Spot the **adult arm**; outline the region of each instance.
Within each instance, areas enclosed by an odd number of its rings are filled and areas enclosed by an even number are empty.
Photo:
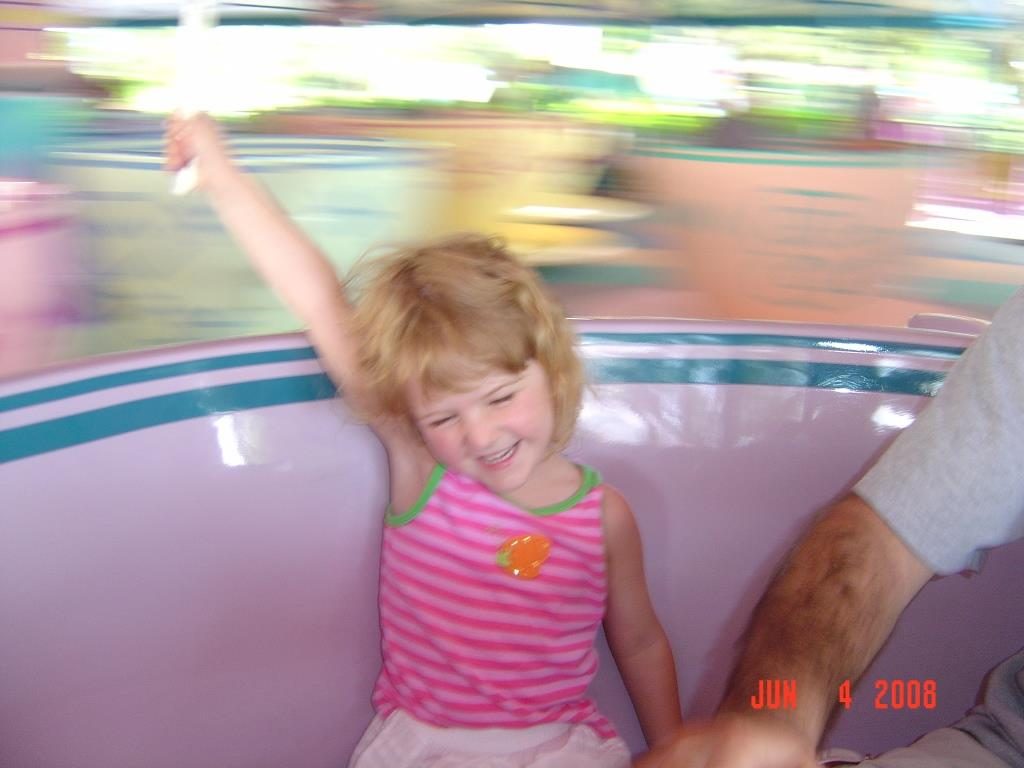
[[[814,765],[813,752],[837,698],[838,687],[845,679],[856,680],[877,653],[904,607],[931,575],[931,570],[917,558],[862,499],[851,493],[824,513],[795,548],[754,611],[743,654],[733,674],[717,719],[683,732],[671,747],[636,763],[644,768],[714,766],[725,768],[799,768]],[[766,711],[752,708],[760,680],[796,680],[797,707]]]
[[[990,328],[963,355],[932,402],[896,440],[847,497],[824,515],[801,542],[754,614],[746,648],[727,691],[722,710],[739,714],[749,708],[749,694],[759,678],[797,679],[798,705],[789,717],[813,744],[820,738],[840,682],[856,679],[873,659],[905,606],[933,573],[944,575],[979,566],[983,551],[1024,534],[1024,487],[1019,462],[1024,450],[1024,406],[1020,403],[1024,376],[1024,293],[1018,293],[1000,309]]]
[[[754,612],[744,651],[728,686],[720,711],[736,714],[753,714],[751,700],[757,693],[759,680],[796,680],[797,707],[772,711],[774,717],[789,720],[811,745],[818,743],[842,682],[858,678],[884,643],[905,606],[931,576],[931,569],[917,558],[867,503],[851,493],[825,513],[798,544]]]
[[[800,541],[755,611],[744,651],[728,687],[720,716],[697,731],[683,732],[673,745],[636,763],[645,768],[713,766],[720,768],[785,768],[804,765],[819,740],[842,681],[856,679],[875,656],[905,606],[932,573],[944,575],[979,566],[984,549],[1024,536],[1024,479],[1019,470],[1019,457],[1024,454],[1024,408],[1019,397],[1024,383],[1024,292],[1019,292],[1001,308],[989,330],[971,346],[951,372],[937,397],[897,440],[847,497],[826,512]],[[796,679],[798,708],[755,715],[748,699],[761,679]]]

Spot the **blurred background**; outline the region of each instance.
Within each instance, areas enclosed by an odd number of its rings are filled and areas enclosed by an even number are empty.
[[[262,179],[343,271],[375,246],[470,229],[499,233],[541,274],[571,315],[742,318],[902,326],[918,311],[988,316],[1024,279],[1024,41],[1024,0],[896,0],[879,4],[794,0],[649,0],[474,2],[466,0],[260,1],[216,4],[216,25],[179,29],[180,2],[0,0],[0,376],[84,356],[188,341],[291,330],[297,324],[251,273],[200,194],[174,197],[162,164],[162,119],[178,105],[208,109],[224,123],[239,161]]]

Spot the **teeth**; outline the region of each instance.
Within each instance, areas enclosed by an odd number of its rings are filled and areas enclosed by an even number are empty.
[[[499,454],[488,456],[481,459],[486,463],[498,463],[509,456],[515,447],[515,445],[513,445],[508,448]]]

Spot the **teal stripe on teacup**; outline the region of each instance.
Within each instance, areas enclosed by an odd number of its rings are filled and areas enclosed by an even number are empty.
[[[301,376],[229,384],[141,399],[14,428],[0,432],[0,463],[24,458],[143,429],[200,417],[271,406],[328,399],[335,396],[336,390],[325,374],[310,374]]]
[[[216,370],[248,366],[312,359],[317,358],[313,347],[307,347],[225,355],[147,367],[86,378],[80,380],[33,390],[0,398],[0,413],[8,411],[122,386]]]
[[[867,340],[769,334],[749,334],[670,332],[634,333],[612,332],[591,332],[580,335],[584,348],[605,343],[674,346],[712,346],[741,347],[760,346],[899,355],[951,359],[958,357],[965,348]],[[0,413],[12,410],[117,387],[207,371],[316,358],[313,347],[297,348],[225,355],[148,367],[91,377],[63,384],[37,389],[0,398]]]
[[[716,346],[739,347],[760,346],[815,349],[821,351],[894,354],[933,358],[954,359],[960,356],[966,347],[933,345],[848,338],[832,338],[808,336],[793,336],[773,334],[707,333],[686,332],[682,333],[665,332],[645,333],[593,332],[581,335],[581,341],[584,346],[604,343],[691,346]]]
[[[945,376],[944,372],[918,370],[894,367],[768,360],[712,359],[655,359],[602,358],[587,360],[587,368],[593,380],[600,383],[685,384],[786,386],[864,392],[932,396],[937,392]]]
[[[11,461],[147,428],[194,418],[277,405],[307,402],[332,398],[337,391],[325,374],[304,375],[213,386],[131,401],[0,431],[0,463]],[[936,394],[945,373],[876,366],[850,365],[785,361],[767,361],[724,359],[624,359],[604,358],[587,361],[589,372],[596,383],[751,385],[782,386],[924,396]]]

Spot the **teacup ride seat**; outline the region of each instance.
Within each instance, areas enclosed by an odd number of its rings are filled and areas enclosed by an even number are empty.
[[[0,381],[0,765],[40,768],[248,768],[280,766],[343,766],[371,715],[370,694],[380,662],[376,590],[381,523],[387,500],[385,455],[374,434],[350,414],[301,333],[200,343],[86,360]],[[631,501],[643,536],[653,599],[675,649],[684,713],[692,719],[714,711],[750,611],[782,557],[818,509],[845,491],[885,445],[923,409],[972,335],[942,331],[745,322],[635,320],[583,320],[576,325],[592,382],[568,455],[595,468]],[[957,720],[973,703],[983,676],[1024,637],[1024,613],[1008,609],[1018,593],[1024,545],[993,551],[980,575],[931,582],[911,604],[830,732],[827,742],[869,752],[907,743],[926,730]],[[635,751],[644,747],[634,713],[602,639],[602,666],[591,692]],[[937,681],[934,706],[876,707],[878,681]]]

